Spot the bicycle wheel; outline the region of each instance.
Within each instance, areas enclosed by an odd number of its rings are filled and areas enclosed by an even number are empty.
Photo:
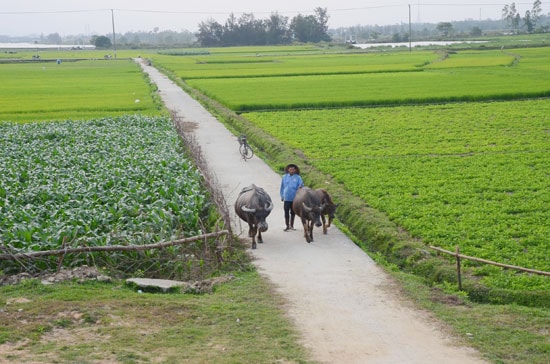
[[[252,148],[247,144],[242,144],[239,149],[240,153],[245,160],[250,159],[254,156],[254,153]]]

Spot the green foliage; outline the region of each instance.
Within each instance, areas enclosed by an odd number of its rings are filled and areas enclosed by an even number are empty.
[[[506,304],[513,303],[529,307],[550,308],[550,303],[549,299],[550,295],[550,290],[531,290],[527,289],[519,290],[491,287],[473,282],[466,282],[463,286],[464,291],[468,292],[468,297],[476,302],[496,304]]]
[[[480,56],[466,52],[420,68],[415,65],[421,63],[419,58],[405,55],[400,66],[392,64],[382,66],[385,60],[398,59],[396,55],[340,55],[342,65],[319,60],[319,56],[302,57],[302,62],[308,59],[307,69],[294,68],[292,72],[286,66],[274,63],[271,71],[263,65],[240,64],[240,71],[235,70],[221,71],[216,79],[191,79],[187,81],[189,85],[238,112],[260,110],[308,108],[325,108],[382,105],[395,105],[465,101],[504,100],[533,97],[545,97],[550,95],[550,72],[541,72],[541,68],[548,68],[546,60],[550,51],[549,47],[532,50],[516,50],[518,54],[534,55],[534,57],[522,57],[518,64],[514,64],[515,56],[493,51]],[[352,66],[349,60],[364,61],[362,65]],[[248,78],[232,79],[234,72]],[[266,73],[276,77],[265,79]],[[285,76],[284,70],[290,73]]]
[[[387,214],[392,221],[401,226],[414,238],[422,239],[426,244],[452,249],[458,244],[464,254],[511,264],[549,271],[547,248],[550,244],[550,217],[547,212],[550,205],[550,185],[545,175],[550,167],[547,130],[550,122],[550,102],[536,101],[440,105],[421,108],[413,107],[250,113],[243,115],[273,136],[287,143],[290,148],[302,150],[309,164],[332,176],[347,189],[364,200],[368,205]],[[510,287],[518,280],[516,289],[547,289],[549,282],[542,276],[510,276],[505,281],[487,277],[483,281],[497,287]],[[383,237],[381,246],[387,246],[388,239]],[[375,236],[370,245],[379,246]],[[345,215],[345,207],[338,212]],[[356,219],[345,219],[353,224]]]
[[[91,37],[90,43],[94,45],[98,48],[111,48],[112,44],[111,40],[110,38],[106,36],[101,36],[95,35]]]
[[[410,295],[416,298],[416,302],[431,311],[448,324],[452,326],[458,338],[463,338],[467,341],[467,345],[478,349],[490,363],[512,363],[519,364],[546,363],[550,347],[548,341],[548,330],[550,319],[550,312],[547,307],[541,306],[537,307],[513,304],[501,304],[475,303],[467,298],[464,291],[456,293],[456,286],[449,283],[439,284],[435,287],[426,287],[424,279],[400,272],[393,275]]]
[[[201,176],[189,161],[181,157],[180,140],[168,118],[150,118],[135,115],[113,119],[107,118],[81,122],[70,121],[51,123],[0,123],[0,149],[4,152],[0,162],[0,217],[0,240],[3,246],[14,251],[32,251],[58,249],[63,246],[96,246],[152,243],[201,234],[201,220],[210,214],[206,193],[201,186]],[[105,263],[113,264],[133,259],[117,253],[102,257]],[[156,266],[162,265],[165,259],[153,253],[139,253],[141,258],[156,257]],[[0,266],[6,273],[15,266],[4,260]],[[64,261],[72,266],[81,263],[80,258]],[[56,263],[45,261],[42,268]],[[179,254],[176,248],[172,254]]]
[[[11,286],[0,286],[0,296],[11,303],[6,304],[0,300],[0,344],[4,344],[1,357],[11,362],[115,362],[212,363],[308,363],[308,353],[300,346],[298,335],[281,308],[283,303],[273,290],[256,272],[240,273],[231,281],[216,287],[215,293],[202,295],[138,293],[120,281],[115,280],[111,283],[87,282],[81,284],[74,282],[45,286],[38,282],[36,286],[48,287],[46,292],[27,284]],[[23,296],[27,300],[17,300]]]
[[[32,61],[33,64],[41,65],[48,64],[55,64],[58,59],[64,61],[82,61],[86,60],[93,61],[103,61],[106,54],[110,54],[107,50],[84,49],[22,49],[16,51],[13,53],[0,53],[0,58],[3,62],[1,63],[22,63],[19,61]],[[155,54],[156,52],[151,53],[150,51],[142,50],[134,50],[120,49],[116,52],[117,56],[116,60],[127,61],[132,58],[141,57],[147,58],[151,54]],[[32,57],[38,55],[40,56],[40,60],[33,60]],[[114,58],[114,52],[112,55]]]
[[[24,121],[82,119],[137,113],[144,115],[159,115],[161,107],[160,101],[154,98],[154,92],[144,79],[139,66],[130,60],[88,60],[84,61],[62,61],[60,65],[53,62],[40,62],[9,64],[3,64],[0,68],[0,76],[3,86],[0,90],[0,121]]]
[[[195,79],[226,78],[269,77],[316,75],[347,74],[418,71],[420,65],[428,64],[439,59],[438,55],[428,51],[421,51],[406,55],[394,53],[386,54],[325,53],[318,50],[320,49],[309,50],[301,48],[294,49],[280,47],[278,52],[268,49],[258,49],[256,53],[217,53],[205,56],[178,58],[160,55],[154,56],[155,64],[159,64],[175,73],[179,77],[186,80]],[[285,48],[288,52],[283,52]]]
[[[208,55],[211,53],[207,50],[201,49],[192,49],[188,50],[184,49],[179,50],[177,49],[169,49],[165,50],[162,50],[157,53],[161,55],[178,56],[193,56],[204,55]]]
[[[361,75],[329,74],[337,69],[327,60],[321,76],[283,77],[251,77],[235,80],[231,70],[226,73],[227,78],[191,80],[187,83],[236,110],[231,93],[240,105],[258,107],[262,99],[269,99],[270,107],[280,109],[304,106],[308,100],[321,110],[262,112],[245,113],[238,117],[223,110],[218,113],[239,132],[246,132],[251,142],[268,156],[276,169],[292,158],[307,166],[306,184],[328,186],[340,205],[338,217],[368,250],[382,253],[389,263],[422,275],[432,282],[456,281],[453,261],[447,257],[436,257],[426,244],[442,246],[450,250],[460,244],[462,253],[500,262],[548,271],[549,184],[544,171],[548,170],[548,104],[547,100],[512,102],[476,102],[434,105],[399,106],[415,100],[419,105],[447,98],[469,100],[524,98],[525,92],[548,92],[548,48],[515,49],[514,53],[495,51],[458,51],[439,58],[440,62],[422,63],[425,72],[407,72],[365,73]],[[496,267],[493,271],[464,260],[464,271],[497,294],[504,293],[501,302],[509,302],[523,292],[536,290],[541,297],[548,297],[548,282],[545,277],[525,274],[509,274]],[[380,101],[390,108],[330,109],[326,107],[354,101],[370,104]],[[342,71],[350,59],[376,62],[371,54],[341,55]],[[243,75],[249,75],[264,66],[242,63]],[[320,56],[305,56],[313,70],[322,63]],[[407,64],[409,54],[397,53]],[[214,102],[205,100],[217,110],[222,109]],[[511,289],[518,294],[505,295],[505,289]],[[384,59],[399,59],[394,53]],[[216,77],[224,77],[221,69]]]

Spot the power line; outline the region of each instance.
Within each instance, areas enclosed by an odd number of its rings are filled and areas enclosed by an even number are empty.
[[[192,11],[170,10],[129,9],[81,9],[77,10],[62,10],[40,11],[0,11],[1,15],[18,15],[41,14],[85,13],[92,12],[109,12],[113,10],[119,12],[155,13],[164,14],[182,14],[205,15],[225,15],[231,13],[251,13],[248,11],[226,11],[222,12],[210,11]],[[467,7],[494,6],[503,7],[507,4],[483,3],[459,3],[443,2],[441,3],[423,3],[411,4],[411,6],[434,7],[452,6],[453,7]],[[359,7],[327,9],[333,12],[339,12],[365,10],[401,7],[408,6],[401,4],[386,4],[384,5]],[[251,12],[256,14],[285,13],[311,13],[311,10],[306,11],[300,10],[287,10],[289,11]],[[532,3],[515,3],[515,5],[532,5]],[[550,4],[550,2],[541,2],[541,5]]]
[[[496,6],[503,7],[507,5],[507,4],[484,3],[459,3],[461,4],[455,3],[420,3],[417,5],[426,6],[460,6],[458,7],[475,6],[477,7],[482,6]],[[515,3],[516,7],[518,5],[532,5],[532,3]],[[541,5],[545,3],[541,2]]]
[[[0,11],[0,14],[7,15],[19,15],[40,14],[52,14],[73,13],[94,12],[98,12],[109,11],[112,9],[89,9],[87,10],[65,10],[43,11],[11,11],[7,12],[3,11]]]

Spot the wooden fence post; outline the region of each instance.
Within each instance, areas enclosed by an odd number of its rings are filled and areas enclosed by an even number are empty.
[[[550,276],[550,272],[511,265],[507,264],[500,263],[488,260],[465,255],[459,253],[459,248],[457,245],[455,252],[450,251],[437,247],[433,246],[429,246],[429,248],[448,255],[455,256],[458,264],[457,267],[460,272],[460,267],[459,263],[461,258],[468,260],[479,262],[484,264],[488,264],[501,267],[507,269],[513,269],[524,272],[546,276]],[[4,255],[1,254],[0,253],[0,261]]]
[[[460,252],[459,247],[457,244],[456,249],[456,261],[457,269],[458,287],[459,291],[462,291],[461,271],[461,269]]]

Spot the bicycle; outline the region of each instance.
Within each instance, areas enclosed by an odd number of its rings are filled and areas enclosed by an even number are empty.
[[[246,135],[241,135],[238,137],[239,145],[240,143],[239,151],[244,161],[245,160],[250,159],[254,156],[254,152],[251,146],[247,143],[247,139]]]

